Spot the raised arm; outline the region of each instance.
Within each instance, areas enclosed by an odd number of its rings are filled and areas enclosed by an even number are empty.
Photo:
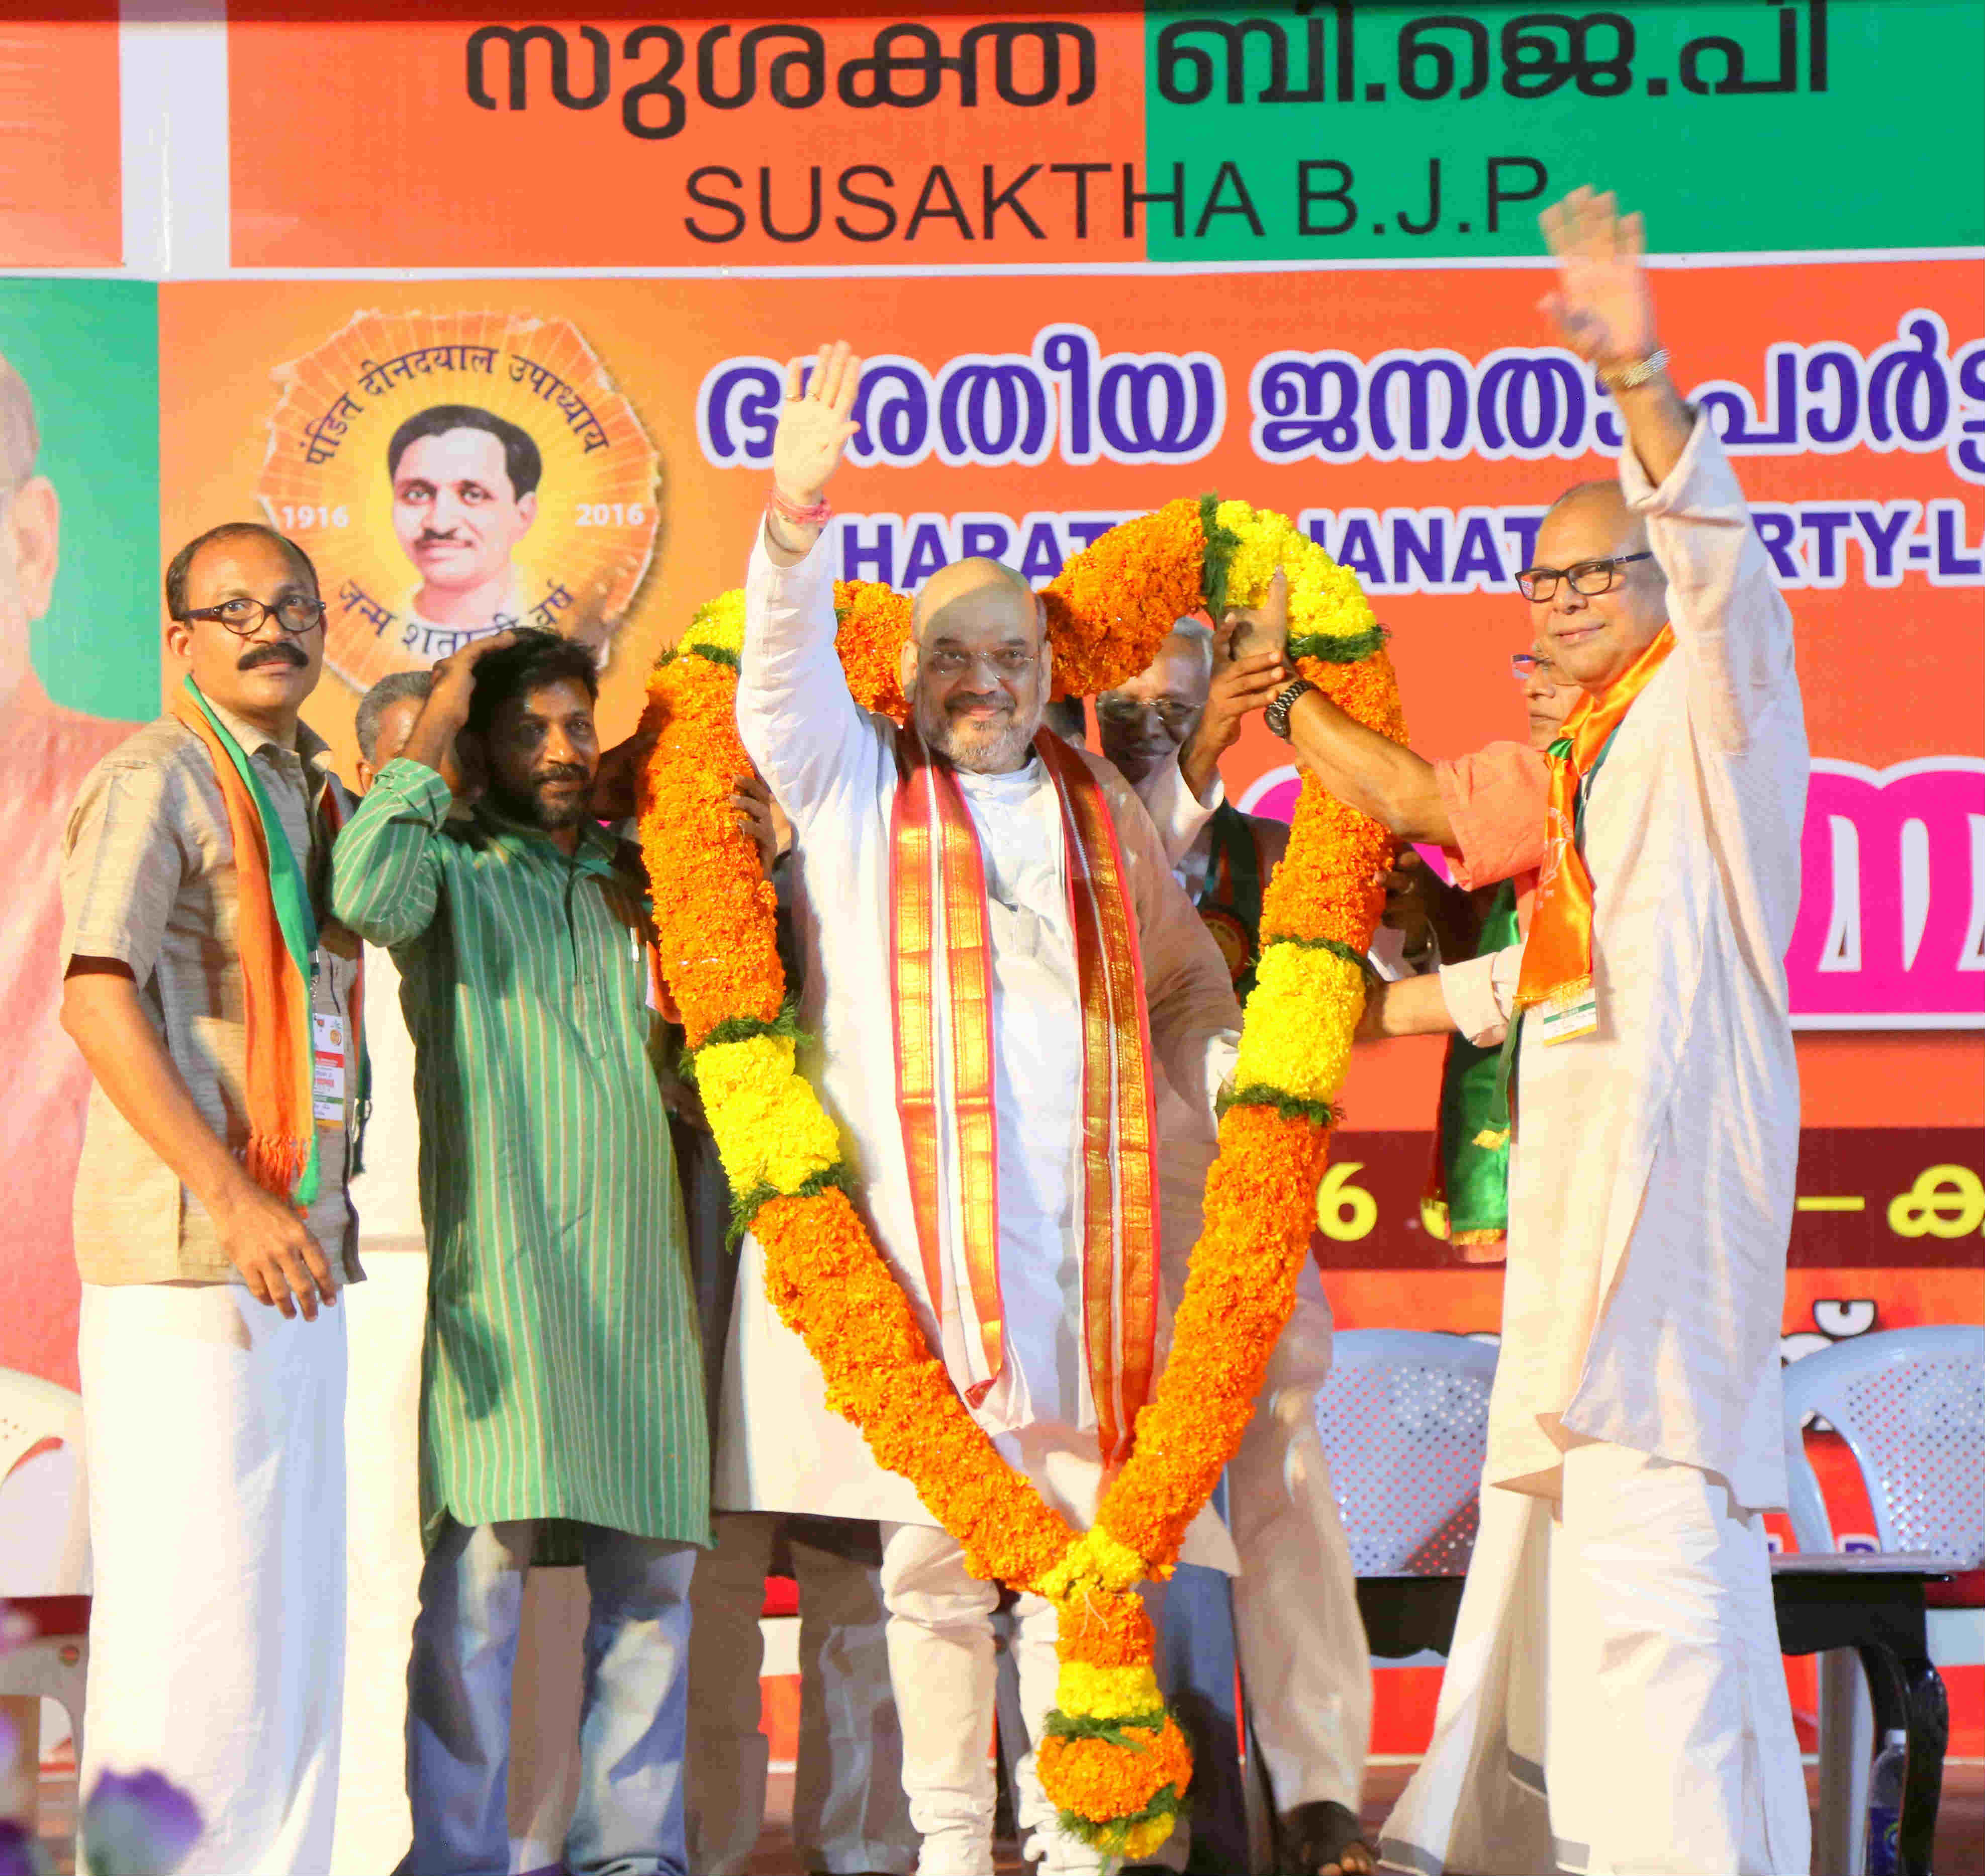
[[[1453,835],[1432,763],[1353,719],[1313,687],[1298,695],[1287,712],[1288,737],[1298,762],[1341,802],[1378,821],[1401,839],[1450,846]],[[1230,641],[1237,663],[1275,655],[1278,667],[1285,661],[1288,629],[1286,582],[1279,570],[1258,607],[1230,609],[1222,623],[1234,633]]]
[[[442,831],[453,797],[439,768],[468,720],[477,663],[483,657],[515,642],[515,634],[505,630],[473,643],[435,665],[431,690],[400,756],[385,765],[338,838],[333,853],[332,892],[334,913],[345,925],[368,941],[391,946],[408,942],[428,929],[438,904],[442,868]]]
[[[1792,616],[1776,588],[1740,487],[1707,415],[1686,404],[1670,379],[1656,331],[1640,215],[1619,216],[1614,196],[1580,189],[1543,213],[1541,227],[1560,270],[1558,288],[1540,302],[1570,346],[1592,361],[1615,397],[1628,445],[1619,459],[1622,492],[1629,508],[1646,517],[1649,544],[1668,582],[1669,620],[1688,672],[1691,718],[1714,745],[1731,751],[1744,747],[1755,719],[1793,673]]]
[[[800,365],[791,367],[774,444],[774,487],[747,576],[744,641],[740,661],[737,722],[747,750],[787,814],[802,829],[821,806],[863,772],[861,755],[875,753],[875,735],[851,695],[836,653],[832,569],[820,543],[827,515],[825,489],[857,428],[850,415],[858,385],[861,361],[841,342],[818,353],[811,379],[802,388]]]

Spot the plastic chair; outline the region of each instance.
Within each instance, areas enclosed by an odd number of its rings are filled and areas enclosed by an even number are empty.
[[[1486,1448],[1488,1405],[1499,1354],[1495,1345],[1441,1333],[1375,1329],[1336,1333],[1331,1371],[1318,1397],[1317,1422],[1345,1529],[1372,1653],[1402,1666],[1445,1655],[1479,1522],[1479,1501]]]
[[[1881,1550],[1936,1553],[1985,1569],[1985,1327],[1924,1326],[1866,1334],[1813,1353],[1789,1365],[1783,1380],[1791,1526],[1802,1552],[1835,1549],[1832,1524],[1801,1431],[1809,1414],[1822,1416],[1846,1443],[1866,1485]],[[1817,1867],[1860,1876],[1865,1850],[1860,1822],[1865,1814],[1873,1745],[1873,1720],[1858,1657],[1843,1649],[1820,1656],[1820,1802],[1815,1847]],[[1926,1613],[1930,1660],[1946,1665],[1985,1660],[1985,1579],[1973,1573]]]
[[[67,1503],[59,1514],[62,1535],[52,1554],[45,1542],[31,1546],[42,1553],[13,1580],[0,1573],[0,1596],[27,1632],[15,1646],[0,1653],[0,1696],[50,1699],[61,1705],[69,1720],[79,1767],[82,1760],[89,1609],[86,1493],[82,1475],[82,1418],[81,1397],[57,1384],[17,1371],[0,1369],[0,1486],[39,1447],[52,1441],[69,1450],[75,1463]],[[45,1499],[36,1505],[37,1522],[47,1515]],[[14,1535],[0,1530],[0,1542]]]

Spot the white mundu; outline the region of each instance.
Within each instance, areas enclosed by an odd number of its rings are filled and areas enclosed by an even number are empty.
[[[1666,576],[1675,648],[1629,710],[1590,787],[1582,847],[1595,888],[1593,943],[1597,1032],[1547,1045],[1527,1022],[1520,1037],[1502,1349],[1492,1406],[1482,1523],[1429,1754],[1387,1824],[1382,1867],[1433,1876],[1449,1867],[1483,1876],[1688,1870],[1805,1876],[1809,1852],[1805,1791],[1778,1647],[1762,1511],[1784,1505],[1778,1344],[1799,1126],[1799,1092],[1782,959],[1795,919],[1808,755],[1790,618],[1715,431],[1700,414],[1679,463],[1654,488],[1629,448],[1619,458],[1621,486]],[[1449,1009],[1472,1040],[1493,1042],[1506,1025],[1518,954],[1513,949],[1443,972]]]
[[[970,1290],[952,1218],[945,1215],[939,1237],[943,1294],[927,1294],[898,1114],[892,990],[892,817],[899,783],[893,728],[851,700],[835,654],[831,551],[821,546],[789,569],[774,565],[760,542],[751,562],[737,711],[744,743],[795,827],[794,929],[806,966],[801,1026],[818,1042],[806,1066],[841,1126],[863,1215],[954,1377],[976,1378],[959,1292]],[[956,775],[982,854],[991,953],[999,1176],[999,1260],[1007,1337],[1004,1368],[974,1411],[998,1446],[1079,1529],[1092,1522],[1101,1476],[1097,1419],[1080,1337],[1083,1031],[1057,794],[1038,757],[1016,773]],[[746,1240],[734,1314],[714,1492],[732,1508],[808,1512],[884,1520],[892,1660],[905,1740],[905,1775],[927,1870],[966,1876],[989,1862],[990,1784],[977,1787],[992,1708],[991,1586],[972,1583],[908,1481],[879,1468],[854,1427],[828,1409],[821,1370],[768,1304],[759,1247]],[[1149,819],[1113,768],[1083,756],[1108,800],[1139,936],[1154,1055],[1181,1097],[1207,1111],[1234,1060],[1239,1015],[1217,948],[1173,879]],[[1022,1599],[1023,1699],[1036,1730],[1053,1699],[1052,1620],[1039,1598]],[[1232,1550],[1216,1517],[1203,1512],[1185,1542],[1187,1559],[1232,1569]],[[932,1740],[955,1737],[962,1760],[949,1784],[913,1762]],[[1049,1868],[1094,1867],[1066,1844],[1056,1845]],[[1023,1775],[1025,1821],[1052,1824]]]
[[[1303,1804],[1333,1800],[1358,1811],[1369,1741],[1372,1706],[1372,1668],[1349,1549],[1315,1421],[1316,1395],[1330,1372],[1333,1322],[1314,1260],[1305,1259],[1291,1317],[1271,1355],[1254,1413],[1228,1468],[1228,1519],[1241,1564],[1233,1592],[1234,1626],[1251,1729],[1261,1750],[1275,1810],[1285,1815]],[[1163,1087],[1159,1098],[1165,1278],[1168,1302],[1175,1308],[1188,1274],[1190,1253],[1201,1230],[1204,1185],[1218,1145],[1205,1121]],[[1210,847],[1207,825],[1224,795],[1216,775],[1210,805],[1191,794],[1177,759],[1160,763],[1138,789],[1184,887],[1204,881]]]

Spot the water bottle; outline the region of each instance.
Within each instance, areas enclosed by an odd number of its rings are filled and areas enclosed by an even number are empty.
[[[1865,1876],[1897,1876],[1899,1871],[1899,1834],[1907,1748],[1906,1731],[1896,1728],[1886,1732],[1881,1749],[1874,1762],[1869,1790],[1866,1844]]]

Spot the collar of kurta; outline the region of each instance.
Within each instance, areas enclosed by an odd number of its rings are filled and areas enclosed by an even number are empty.
[[[571,867],[585,874],[616,876],[618,843],[602,826],[589,819],[581,823],[579,839],[573,854],[567,856],[545,830],[505,815],[485,797],[478,800],[472,812],[476,823],[488,838],[511,851],[536,855]]]
[[[897,734],[899,779],[892,817],[890,942],[897,1098],[922,1270],[932,1309],[943,1320],[947,1263],[955,1274],[952,1297],[963,1327],[964,1371],[952,1378],[976,1408],[1003,1374],[1007,1356],[999,1263],[999,1156],[993,963],[983,864],[977,833],[954,770],[908,727]],[[1087,764],[1060,738],[1043,729],[1033,743],[1056,794],[1068,910],[1075,938],[1083,1040],[1081,1334],[1102,1452],[1108,1459],[1123,1450],[1151,1385],[1156,1331],[1158,1216],[1154,1092],[1145,989],[1134,910],[1107,797]]]

